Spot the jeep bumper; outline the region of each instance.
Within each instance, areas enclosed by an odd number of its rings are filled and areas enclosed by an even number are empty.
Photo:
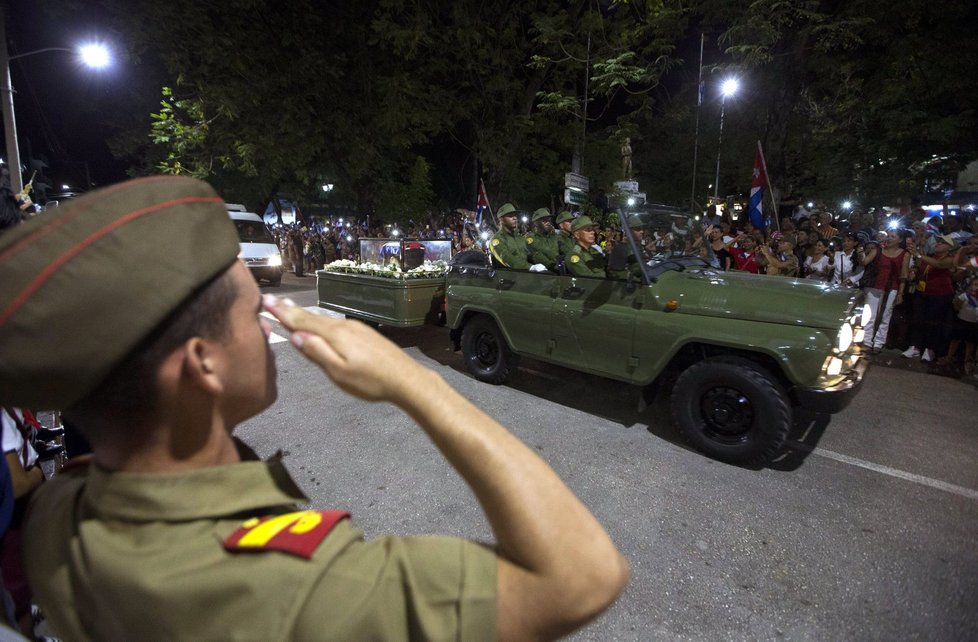
[[[819,413],[833,414],[841,411],[848,406],[862,385],[866,371],[869,365],[869,360],[864,358],[859,361],[843,381],[832,387],[820,388],[796,387],[793,391],[796,403],[799,407]]]

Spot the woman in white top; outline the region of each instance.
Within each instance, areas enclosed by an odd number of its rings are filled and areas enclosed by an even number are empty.
[[[828,281],[831,273],[830,260],[826,252],[827,248],[826,242],[820,238],[813,244],[813,254],[805,258],[804,267],[804,273],[806,278],[815,280]]]
[[[845,287],[857,287],[863,274],[863,269],[858,253],[858,240],[856,232],[845,232],[842,238],[842,248],[834,253],[832,262],[833,268],[830,282],[834,285]]]

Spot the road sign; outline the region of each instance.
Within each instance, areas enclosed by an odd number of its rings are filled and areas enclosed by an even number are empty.
[[[585,193],[589,191],[589,179],[582,175],[572,172],[565,173],[565,187],[571,189],[580,191]]]
[[[571,189],[565,189],[564,196],[564,203],[571,205],[585,205],[587,202],[587,194],[584,192]]]

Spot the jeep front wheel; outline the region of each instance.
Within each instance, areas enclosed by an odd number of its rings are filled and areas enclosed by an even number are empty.
[[[479,315],[468,322],[463,329],[461,343],[463,358],[470,373],[478,380],[493,384],[500,384],[506,381],[518,365],[518,357],[510,348],[494,320],[486,315]]]
[[[765,370],[750,360],[738,357],[720,356],[692,365],[679,376],[672,393],[672,411],[680,432],[691,445],[713,458],[736,464],[762,464],[768,462],[779,450],[787,437],[792,421],[791,405],[781,385]]]

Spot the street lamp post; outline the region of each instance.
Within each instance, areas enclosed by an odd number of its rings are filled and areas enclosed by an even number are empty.
[[[72,53],[78,53],[83,63],[87,66],[95,68],[103,67],[109,64],[108,52],[102,45],[88,44],[75,49],[60,47],[49,47],[23,53],[8,57],[6,34],[6,15],[4,10],[0,7],[0,108],[2,108],[4,131],[11,188],[12,193],[17,196],[23,189],[23,180],[20,167],[20,159],[13,99],[13,93],[9,65],[9,61],[51,51],[64,51]]]
[[[740,86],[736,79],[730,78],[723,82],[721,88],[721,109],[716,168],[714,187],[714,207],[719,202],[718,198],[719,192],[719,178],[722,138],[725,108],[725,98],[734,94]]]

